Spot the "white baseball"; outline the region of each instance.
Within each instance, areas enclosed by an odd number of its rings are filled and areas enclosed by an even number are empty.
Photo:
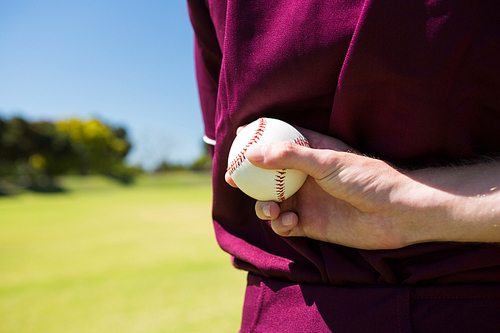
[[[255,166],[246,159],[246,151],[251,145],[258,144],[264,144],[279,141],[289,141],[300,145],[310,147],[307,139],[297,130],[294,127],[283,121],[271,118],[261,118],[246,126],[237,136],[232,145],[229,153],[227,170],[236,185],[247,195],[257,200],[264,201],[273,201],[280,202],[285,200],[298,191],[307,178],[307,174],[297,170],[291,169],[273,170],[263,169]]]

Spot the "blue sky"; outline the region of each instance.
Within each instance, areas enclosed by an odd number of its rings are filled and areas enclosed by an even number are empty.
[[[134,147],[128,158],[131,163],[139,162],[147,168],[152,168],[163,160],[179,163],[189,163],[201,154],[203,130],[195,79],[193,53],[193,34],[188,17],[186,1],[181,0],[143,1],[105,0],[71,0],[57,1],[1,0],[0,8],[0,116],[4,118],[19,115],[31,120],[54,120],[75,117],[86,119],[97,117],[115,126],[126,127]]]

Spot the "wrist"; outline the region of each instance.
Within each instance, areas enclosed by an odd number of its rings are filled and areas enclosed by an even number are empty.
[[[404,216],[402,224],[403,235],[406,245],[410,245],[419,243],[449,241],[453,238],[457,237],[450,232],[450,223],[454,218],[452,212],[455,205],[455,198],[448,193],[421,183],[412,179],[406,190],[408,198],[405,203],[407,213]]]
[[[450,218],[456,231],[454,241],[463,242],[499,242],[500,236],[498,207],[499,203],[498,197],[488,193],[484,193],[467,196],[456,196],[453,201],[454,205],[450,213]]]
[[[414,182],[414,188],[411,192],[413,207],[417,207],[412,216],[413,228],[414,232],[409,234],[408,239],[409,244],[428,242],[498,242],[500,238],[500,211],[499,207],[500,201],[498,189],[490,186],[492,178],[481,179],[485,173],[481,172],[482,166],[451,168],[443,168],[429,169],[417,171],[409,175]]]

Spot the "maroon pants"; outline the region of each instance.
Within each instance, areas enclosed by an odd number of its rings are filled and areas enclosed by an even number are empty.
[[[241,332],[386,332],[500,332],[500,285],[451,285],[429,286],[332,286],[297,284],[266,279],[249,274],[244,306]]]

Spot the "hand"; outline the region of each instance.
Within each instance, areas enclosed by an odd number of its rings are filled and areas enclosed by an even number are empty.
[[[464,183],[462,177],[453,177],[454,173],[438,169],[428,172],[405,173],[380,160],[362,156],[352,151],[349,146],[336,139],[306,130],[299,129],[308,139],[312,148],[303,147],[284,142],[251,146],[247,152],[247,159],[257,166],[270,169],[296,168],[310,175],[301,189],[289,199],[279,204],[274,202],[256,202],[256,212],[258,217],[265,220],[271,220],[272,229],[281,236],[301,236],[363,249],[390,249],[427,241],[500,241],[499,229],[481,229],[481,233],[470,224],[459,223],[456,221],[470,221],[456,212],[463,212],[461,200],[464,196],[457,192],[453,193],[453,184]],[[499,168],[496,164],[491,179],[498,179]],[[499,221],[497,216],[490,216],[490,226]],[[235,186],[230,177],[226,175],[227,182]],[[494,239],[488,230],[496,231]]]

